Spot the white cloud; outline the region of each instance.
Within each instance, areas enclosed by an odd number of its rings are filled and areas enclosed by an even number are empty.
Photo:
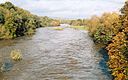
[[[16,5],[23,8],[28,10],[35,14],[45,16],[55,17],[72,18],[85,18],[95,14],[97,15],[103,13],[103,12],[114,11],[118,11],[122,6],[124,1],[122,0],[105,0],[107,1],[103,0],[9,0],[12,2]],[[5,0],[0,0],[0,2],[2,2]]]

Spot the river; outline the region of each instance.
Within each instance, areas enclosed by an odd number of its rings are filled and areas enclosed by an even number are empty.
[[[8,40],[0,41],[0,63],[7,61],[9,61],[14,64],[12,70],[11,70],[7,72],[0,72],[0,80],[112,80],[110,76],[109,76],[103,71],[101,66],[99,64],[100,60],[101,62],[102,56],[100,55],[96,56],[97,51],[98,51],[95,45],[92,40],[88,35],[88,31],[77,30],[69,28],[67,28],[63,25],[61,26],[66,28],[65,29],[61,31],[54,30],[52,27],[41,28],[37,29],[37,32],[32,36],[26,37],[22,37],[12,40]],[[12,61],[9,56],[12,49],[20,49],[22,52],[23,56],[23,60],[22,60],[18,62]]]

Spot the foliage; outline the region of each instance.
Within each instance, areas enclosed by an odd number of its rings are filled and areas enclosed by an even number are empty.
[[[120,17],[119,19],[119,14],[115,13],[105,13],[100,17],[94,16],[90,19],[88,20],[87,25],[89,28],[90,35],[92,36],[95,42],[100,43],[106,44],[110,42],[111,41],[113,36],[115,36],[115,34],[117,34],[121,28]]]
[[[10,55],[13,60],[17,61],[22,59],[22,55],[20,50],[12,50]]]
[[[73,20],[65,19],[60,19],[60,23],[63,24],[71,24],[71,21]]]
[[[10,2],[5,2],[7,3],[1,4],[0,5],[1,6],[5,8],[10,10],[11,9],[15,9],[14,5]]]
[[[87,21],[87,25],[89,28],[89,32],[92,37],[96,32],[97,28],[101,25],[100,22],[100,18],[96,16],[92,16],[90,20],[89,18]]]
[[[42,27],[46,27],[51,25],[50,24],[52,20],[52,19],[46,16],[42,17],[40,17],[41,25]]]
[[[119,18],[120,18],[121,25],[120,26],[120,30],[116,31],[119,33],[115,33],[115,35],[112,39],[112,43],[108,45],[107,49],[108,51],[109,56],[109,60],[108,64],[112,71],[112,74],[115,78],[115,80],[128,80],[128,47],[127,49],[128,45],[128,24],[127,26],[128,22],[128,2],[126,2],[124,6],[121,10],[121,14]],[[114,26],[118,27],[115,25],[114,25]],[[114,30],[113,28],[112,30]]]
[[[36,22],[34,18],[32,17],[35,16],[29,13],[29,12],[22,9],[14,6],[12,3],[8,2],[4,3],[6,4],[1,4],[0,6],[0,10],[1,14],[0,19],[3,24],[1,25],[0,26],[0,39],[9,39],[14,38],[20,36],[22,36],[28,34],[31,29],[32,32],[32,30],[34,31],[36,26]]]
[[[58,20],[56,20],[49,18],[45,16],[46,17],[39,17],[35,15],[34,15],[27,11],[23,9],[19,8],[15,6],[11,3],[9,2],[7,2],[3,4],[0,4],[0,39],[10,39],[15,38],[21,36],[34,34],[36,28],[41,27],[50,26],[54,25],[52,26],[58,26],[60,23],[59,24]],[[53,21],[54,21],[52,25],[51,22]]]
[[[0,11],[0,24],[4,24],[4,16]]]
[[[42,17],[40,17],[40,22],[42,23],[40,23],[42,27],[53,26],[60,26],[60,21],[55,19],[52,19],[46,16]]]
[[[83,20],[79,19],[77,20],[72,20],[70,24],[70,25],[81,26],[82,24],[81,25],[82,21]]]
[[[109,45],[106,48],[108,51],[109,58],[108,65],[112,71],[112,75],[114,76],[114,80],[128,80],[128,2],[127,0],[124,6],[121,10],[121,14],[113,13],[106,13],[104,14],[100,17],[96,17],[92,18],[89,20],[88,21],[87,25],[89,26],[89,30],[92,35],[93,38],[96,42],[105,44]]]
[[[109,63],[108,61],[109,66],[112,70],[113,73],[111,74],[116,77],[115,80],[124,80],[128,79],[128,58],[124,55],[126,55],[128,48],[127,50],[128,43],[126,34],[123,32],[119,32],[113,39],[111,44],[109,44],[107,48],[109,56]]]
[[[60,26],[60,21],[58,20],[52,20],[50,24],[50,26]]]
[[[69,25],[78,26],[86,26],[87,22],[87,19],[78,19],[76,20],[67,20],[64,22],[68,21],[66,22],[71,24]]]
[[[101,43],[106,44],[111,41],[112,37],[112,35],[113,35],[111,31],[106,31],[106,29],[105,28],[101,26],[102,27],[97,28],[97,29],[94,35],[94,38],[93,38],[96,43],[100,43],[103,42]]]

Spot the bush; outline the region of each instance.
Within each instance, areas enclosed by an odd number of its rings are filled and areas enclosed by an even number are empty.
[[[113,35],[111,31],[107,31],[103,28],[105,27],[101,27],[97,28],[97,29],[94,35],[93,34],[94,38],[93,36],[94,42],[99,43],[103,42],[101,43],[106,44],[107,44],[111,41],[112,37],[112,35]]]
[[[89,28],[89,32],[90,36],[94,36],[94,35],[96,32],[97,28],[101,25],[100,20],[100,18],[96,16],[92,16],[90,20],[89,18],[87,21],[87,25]]]
[[[22,59],[22,54],[20,50],[12,50],[10,55],[13,60],[17,61]]]
[[[119,14],[115,13],[105,13],[100,17],[93,16],[90,20],[89,19],[87,25],[89,28],[89,32],[90,34],[93,38],[95,42],[100,43],[106,44],[110,42],[112,39],[112,37],[116,35],[122,27],[121,28],[121,24]]]

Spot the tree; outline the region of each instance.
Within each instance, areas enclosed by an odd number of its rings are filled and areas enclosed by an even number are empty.
[[[112,13],[105,13],[100,17],[94,16],[90,19],[88,20],[87,25],[89,28],[90,35],[92,36],[95,42],[100,43],[107,44],[107,43],[111,42],[113,36],[115,36],[119,31],[122,27],[121,26],[121,22],[119,16],[120,18],[119,14],[118,14],[114,12]]]
[[[4,16],[0,11],[0,25],[2,22],[2,25],[5,21],[4,20]]]
[[[54,26],[56,25],[58,26],[60,24],[58,20],[55,20],[50,18],[46,16],[44,17],[40,17],[32,14],[28,11],[21,8],[14,6],[11,2],[7,2],[3,4],[0,4],[0,39],[10,39],[15,38],[20,36],[29,35],[33,34],[35,31],[35,29],[42,26],[42,27],[54,25]],[[55,24],[51,24],[52,20],[54,23]]]
[[[128,80],[128,47],[127,49],[128,45],[128,1],[126,1],[124,6],[121,10],[120,21],[121,19],[121,27],[117,34],[113,37],[111,45],[110,43],[107,48],[109,56],[109,60],[108,64],[112,71],[112,74],[115,78],[115,80]]]
[[[4,4],[0,4],[0,6],[1,6],[10,10],[11,9],[15,9],[14,5],[10,2],[5,2]]]

